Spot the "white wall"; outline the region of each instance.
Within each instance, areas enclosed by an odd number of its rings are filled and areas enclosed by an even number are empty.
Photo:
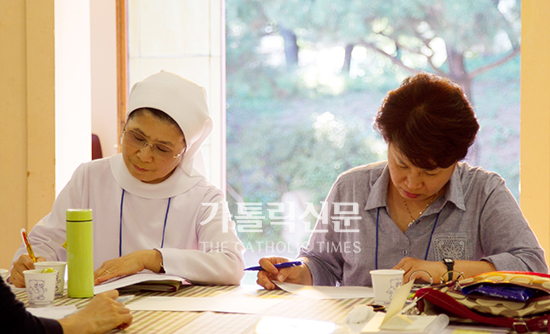
[[[90,4],[91,61],[91,87],[92,133],[97,134],[101,142],[103,156],[106,157],[116,154],[118,147],[117,142],[118,138],[117,129],[117,61],[116,28],[116,1],[112,0],[92,0]]]
[[[90,57],[90,5],[88,0],[55,0],[55,106],[56,111],[55,122],[55,137],[56,195],[65,186],[73,172],[80,163],[91,160],[91,88]]]

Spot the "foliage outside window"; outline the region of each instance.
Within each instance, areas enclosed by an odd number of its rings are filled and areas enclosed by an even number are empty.
[[[515,197],[519,199],[519,106],[520,0],[409,0],[405,1],[389,0],[352,1],[344,0],[226,0],[227,113],[227,197],[241,237],[248,249],[247,261],[267,254],[296,256],[298,244],[306,241],[309,234],[304,228],[304,222],[316,223],[312,215],[301,217],[310,203],[319,212],[323,200],[339,174],[353,167],[386,159],[386,144],[372,129],[372,120],[386,92],[397,87],[404,77],[420,71],[426,71],[450,78],[464,89],[478,115],[481,131],[466,161],[502,175]],[[295,203],[296,211],[292,216],[289,204],[282,210],[273,203]],[[285,214],[294,224],[294,233],[290,224],[277,224]],[[265,247],[266,242],[284,242],[280,249]]]

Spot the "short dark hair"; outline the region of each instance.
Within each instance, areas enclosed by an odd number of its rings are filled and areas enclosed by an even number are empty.
[[[479,126],[474,112],[461,88],[456,84],[447,79],[431,74],[422,72],[416,75],[408,77],[404,80],[400,87],[388,93],[379,109],[373,126],[383,137],[388,144],[394,144],[414,166],[425,169],[446,168],[465,157],[469,148],[474,142]]]

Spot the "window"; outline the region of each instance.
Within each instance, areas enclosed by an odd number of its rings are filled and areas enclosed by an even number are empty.
[[[512,0],[426,1],[420,0],[394,3],[386,1],[278,1],[226,0],[227,106],[227,197],[241,237],[247,248],[246,260],[249,265],[264,255],[297,256],[299,246],[306,242],[322,201],[339,174],[352,167],[386,159],[386,145],[372,129],[372,120],[386,92],[398,86],[404,77],[418,71],[427,71],[450,78],[462,86],[476,110],[482,128],[466,162],[498,173],[506,179],[509,188],[519,200],[519,102],[520,2]]]
[[[227,198],[240,235],[247,248],[246,265],[254,265],[262,255],[273,254],[294,257],[307,239],[330,187],[340,173],[355,166],[386,159],[386,145],[372,129],[372,120],[386,92],[398,86],[406,75],[423,70],[450,77],[463,86],[472,101],[482,127],[475,145],[467,159],[468,163],[501,173],[515,197],[519,198],[519,86],[520,2],[515,0],[443,1],[441,7],[434,7],[433,1],[419,0],[393,5],[387,1],[352,2],[227,0],[225,4],[226,62],[217,53],[213,36],[219,21],[202,14],[216,12],[219,0],[205,3],[167,1],[150,12],[147,1],[129,2],[129,73],[137,64],[144,67],[130,76],[129,85],[163,67],[189,77],[208,88],[211,112],[220,113],[215,123],[222,125],[224,106],[227,110],[226,137],[227,143],[226,160],[215,152],[223,151],[222,137],[213,139],[205,157],[214,170],[227,161],[227,184],[222,176],[216,177],[221,188],[227,186]],[[161,38],[146,28],[147,22],[132,23],[132,13],[157,25],[156,13],[186,37],[200,26],[210,31],[202,38],[196,38],[187,43],[180,43],[183,37],[169,38],[178,42],[164,47],[165,54],[155,54],[147,47],[158,44]],[[224,62],[227,74],[227,97],[225,102],[219,89],[224,83],[210,80],[222,71]],[[176,23],[191,12],[201,13],[194,22]],[[144,43],[137,42],[138,31],[149,37]],[[225,130],[221,127],[213,131],[213,136],[223,136]],[[168,3],[175,4],[177,8],[169,9]]]

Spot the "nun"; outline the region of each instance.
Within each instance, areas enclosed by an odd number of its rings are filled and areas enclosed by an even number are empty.
[[[128,113],[121,140],[121,154],[81,164],[54,202],[52,209],[28,234],[38,260],[66,261],[66,251],[63,245],[66,239],[66,209],[87,208],[93,211],[95,285],[116,277],[137,273],[146,270],[180,276],[196,284],[239,285],[244,273],[243,246],[237,235],[222,191],[210,183],[194,166],[202,145],[212,130],[212,121],[208,114],[205,90],[196,84],[175,74],[162,71],[135,84],[130,92]],[[35,267],[23,244],[15,254],[9,280],[17,287],[25,286],[23,271]]]

